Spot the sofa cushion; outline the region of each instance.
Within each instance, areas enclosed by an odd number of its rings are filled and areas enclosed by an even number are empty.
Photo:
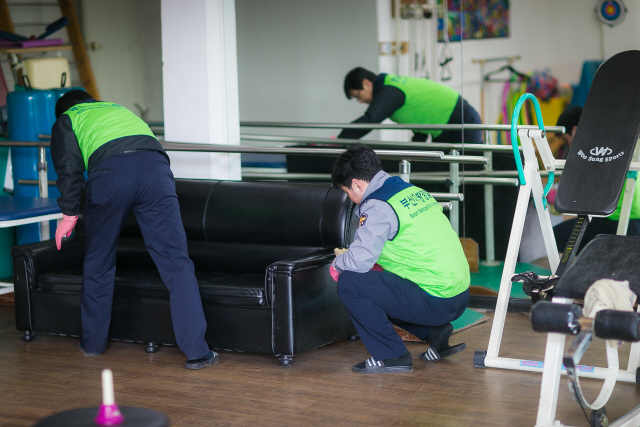
[[[262,306],[267,305],[264,273],[258,274],[247,273],[241,274],[216,273],[197,271],[196,274],[202,298],[209,303],[221,305],[248,306]],[[161,298],[169,299],[169,294],[156,268],[118,268],[116,272],[115,289],[114,293],[123,296]],[[66,292],[81,292],[82,286],[82,269],[77,269],[51,273],[45,273],[38,276],[38,287],[47,291]]]
[[[206,242],[194,240],[196,241],[188,241],[189,258],[193,261],[196,271],[240,274],[245,273],[263,274],[269,265],[279,260],[303,256],[324,249],[320,247],[304,246],[268,245],[227,242]],[[155,268],[153,261],[142,239],[133,237],[121,237],[118,244],[116,257],[116,265],[120,268]]]

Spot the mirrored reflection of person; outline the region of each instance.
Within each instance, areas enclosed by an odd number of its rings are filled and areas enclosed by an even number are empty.
[[[344,81],[344,93],[348,99],[354,99],[369,105],[364,115],[351,123],[379,123],[388,118],[397,123],[406,124],[481,124],[481,118],[475,109],[455,90],[445,85],[428,79],[411,77],[382,73],[378,75],[361,67],[356,67],[347,74]],[[466,129],[464,130],[416,130],[411,141],[422,142],[427,141],[428,133],[432,135],[434,141],[452,143],[482,143],[482,131]],[[358,139],[369,133],[370,129],[344,129],[337,138]]]

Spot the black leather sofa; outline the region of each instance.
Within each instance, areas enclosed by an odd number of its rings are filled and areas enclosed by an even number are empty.
[[[355,330],[336,292],[336,284],[329,275],[328,267],[334,258],[333,248],[347,246],[355,229],[352,204],[344,193],[324,183],[242,182],[199,180],[176,180],[176,187],[191,258],[194,262],[208,327],[205,339],[212,348],[279,355],[280,365],[291,365],[293,355],[355,334]],[[34,332],[80,336],[80,300],[85,239],[81,212],[74,235],[63,242],[62,250],[58,251],[53,240],[12,247],[17,329],[23,331],[22,338],[26,341],[34,340]],[[157,351],[157,344],[175,344],[170,315],[168,293],[145,247],[134,216],[130,216],[122,230],[117,251],[116,278],[109,339],[146,343],[147,352]]]

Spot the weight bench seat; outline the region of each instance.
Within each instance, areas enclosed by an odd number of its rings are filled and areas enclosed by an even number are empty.
[[[640,296],[640,236],[629,236],[599,235],[585,246],[575,263],[569,267],[559,280],[554,290],[554,296],[582,300],[590,286],[596,281],[601,279],[628,280],[631,290]]]

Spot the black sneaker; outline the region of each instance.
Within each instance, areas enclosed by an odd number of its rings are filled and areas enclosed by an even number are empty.
[[[381,361],[377,361],[372,357],[356,365],[352,366],[352,370],[357,373],[374,374],[376,373],[413,372],[413,365],[411,362],[411,354],[407,351],[404,355],[394,358],[388,359]]]
[[[80,350],[84,355],[89,357],[98,356],[102,355],[104,353],[93,353],[86,351],[82,344],[81,340],[78,345],[78,346]]]
[[[187,360],[185,364],[185,368],[195,370],[200,369],[215,363],[219,362],[219,356],[217,352],[210,350],[208,353],[201,357],[196,359]]]

